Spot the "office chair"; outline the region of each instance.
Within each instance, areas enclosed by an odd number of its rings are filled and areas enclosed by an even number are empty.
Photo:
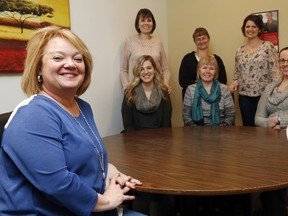
[[[8,113],[4,113],[0,114],[0,146],[1,144],[2,136],[4,129],[4,127],[8,120],[12,112],[6,112]]]

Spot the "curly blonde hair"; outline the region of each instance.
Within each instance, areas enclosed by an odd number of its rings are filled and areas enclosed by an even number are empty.
[[[40,92],[42,88],[42,84],[38,83],[37,78],[42,66],[42,61],[43,53],[48,42],[52,39],[58,37],[65,39],[71,43],[83,56],[85,64],[85,75],[84,80],[82,84],[78,89],[76,94],[79,96],[85,92],[89,86],[91,82],[91,76],[93,65],[92,55],[82,40],[74,33],[68,29],[65,29],[58,26],[49,26],[37,30],[29,41],[27,47],[27,53],[25,61],[25,66],[22,78],[22,88],[28,97],[29,96],[36,94]]]
[[[168,87],[165,84],[163,80],[163,76],[159,67],[151,56],[147,55],[143,55],[137,59],[136,63],[133,69],[133,73],[134,77],[132,81],[127,88],[125,92],[127,101],[130,104],[134,102],[137,95],[134,89],[142,83],[140,76],[142,65],[143,67],[144,62],[149,61],[152,65],[155,71],[153,82],[155,87],[159,89],[161,93],[161,97],[165,100],[165,97],[163,93],[164,92],[168,91]]]

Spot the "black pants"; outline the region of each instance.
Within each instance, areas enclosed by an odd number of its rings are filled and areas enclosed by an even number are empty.
[[[256,97],[252,97],[239,95],[239,105],[241,113],[242,118],[243,126],[255,126],[255,116],[257,108],[258,103],[260,98],[260,96]]]
[[[263,207],[265,214],[265,216],[287,216],[286,203],[287,205],[287,193],[286,189],[280,189],[282,190],[269,191],[261,193],[260,197]]]

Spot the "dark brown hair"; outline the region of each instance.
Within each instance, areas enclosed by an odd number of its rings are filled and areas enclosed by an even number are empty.
[[[259,31],[258,36],[262,35],[264,26],[264,24],[261,16],[252,14],[249,15],[244,19],[241,29],[244,36],[246,37],[245,32],[245,28],[246,24],[249,20],[255,23],[255,25],[259,28],[260,32]]]
[[[279,53],[279,57],[281,53],[282,52],[288,50],[288,47],[285,47],[281,49]]]
[[[153,22],[153,26],[151,31],[150,33],[152,34],[156,28],[156,22],[154,17],[152,13],[149,9],[145,8],[143,8],[139,10],[136,16],[135,21],[135,28],[138,33],[141,33],[139,26],[139,22],[140,18],[151,18]]]

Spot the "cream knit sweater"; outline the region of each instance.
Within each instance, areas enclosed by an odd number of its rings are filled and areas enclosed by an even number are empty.
[[[155,61],[160,67],[163,75],[164,83],[169,86],[170,72],[168,66],[167,58],[164,49],[162,42],[157,38],[153,36],[148,40],[141,40],[138,35],[136,35],[129,37],[125,40],[123,51],[122,61],[120,73],[121,81],[124,90],[133,79],[133,68],[138,58],[143,55],[148,55],[152,56]]]

